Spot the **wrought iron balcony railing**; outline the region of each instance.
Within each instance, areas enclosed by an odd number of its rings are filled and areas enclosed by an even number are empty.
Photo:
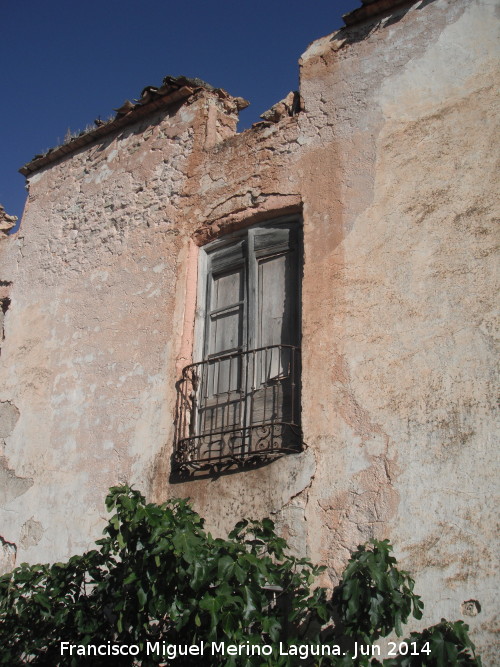
[[[214,472],[235,466],[256,464],[273,459],[286,453],[301,451],[300,412],[300,348],[289,345],[273,345],[248,351],[237,350],[219,355],[213,355],[206,360],[185,367],[178,386],[177,405],[176,438],[173,467],[175,472],[194,475],[198,471]]]

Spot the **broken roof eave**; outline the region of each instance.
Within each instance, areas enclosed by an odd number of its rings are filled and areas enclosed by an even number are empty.
[[[408,5],[416,3],[419,0],[361,0],[363,6],[343,15],[343,19],[346,27],[350,27],[355,25],[375,18],[403,5]]]
[[[121,128],[135,123],[140,119],[161,108],[166,108],[177,102],[182,102],[200,90],[212,90],[216,92],[220,89],[215,89],[200,81],[200,85],[184,85],[175,90],[144,104],[138,103],[129,112],[114,119],[61,145],[30,161],[20,168],[19,172],[27,177],[47,165],[56,161],[86,145],[91,144],[97,139]],[[386,13],[400,6],[414,4],[420,0],[361,0],[362,7],[342,16],[346,29]],[[178,76],[177,80],[181,79],[185,82],[196,83],[196,79],[188,79]]]
[[[144,105],[137,106],[126,114],[71,140],[70,142],[61,145],[39,157],[25,164],[19,171],[22,175],[27,176],[67,155],[72,153],[84,146],[92,143],[97,139],[121,128],[135,123],[142,118],[161,108],[167,108],[175,103],[184,101],[200,89],[184,86],[179,89],[169,93]]]

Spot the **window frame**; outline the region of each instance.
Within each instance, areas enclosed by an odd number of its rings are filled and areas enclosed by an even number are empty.
[[[301,410],[301,324],[303,257],[303,235],[302,218],[298,215],[286,215],[257,223],[224,235],[202,246],[199,251],[192,363],[185,367],[177,387],[176,434],[173,457],[173,474],[196,476],[265,463],[284,455],[302,451]],[[218,323],[218,314],[236,312],[238,305],[243,309],[226,331]],[[240,291],[223,282],[225,271],[230,276],[238,271],[242,267]],[[265,288],[282,276],[277,293]],[[234,256],[229,249],[226,258],[224,251],[235,245]],[[288,231],[280,235],[280,227]],[[271,267],[263,268],[268,260]]]
[[[277,225],[284,225],[292,223],[296,226],[297,259],[298,263],[297,270],[297,293],[296,297],[298,309],[297,326],[297,346],[301,347],[302,338],[301,321],[303,254],[303,231],[302,219],[300,215],[294,214],[271,219],[228,233],[208,243],[200,248],[198,260],[198,270],[193,349],[193,363],[200,362],[205,360],[207,306],[209,302],[208,294],[209,288],[209,277],[211,273],[209,269],[209,253],[231,245],[240,239],[244,239],[251,231]],[[244,328],[243,337],[249,339],[246,331],[248,316],[244,321]],[[256,278],[248,276],[254,286],[256,285]],[[253,320],[257,321],[256,313],[252,313]],[[254,296],[253,303],[255,308],[257,300]],[[251,349],[250,344],[247,349]]]

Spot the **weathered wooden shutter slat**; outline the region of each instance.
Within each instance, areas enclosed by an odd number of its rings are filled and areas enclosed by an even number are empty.
[[[245,262],[246,254],[246,249],[247,243],[243,240],[236,243],[215,250],[210,253],[210,271],[215,274],[240,266]]]
[[[292,227],[288,226],[263,228],[254,230],[254,251],[257,257],[261,255],[286,251],[291,249],[294,244],[294,231]]]

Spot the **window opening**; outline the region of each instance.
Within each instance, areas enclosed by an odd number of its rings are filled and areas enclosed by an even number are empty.
[[[217,240],[203,248],[200,275],[202,285],[198,295],[205,295],[198,328],[202,333],[198,356],[202,359],[185,367],[179,386],[176,443],[173,468],[186,474],[208,469],[219,470],[237,465],[256,464],[301,449],[300,414],[300,279],[302,254],[299,222],[288,218],[253,227],[238,235]]]

